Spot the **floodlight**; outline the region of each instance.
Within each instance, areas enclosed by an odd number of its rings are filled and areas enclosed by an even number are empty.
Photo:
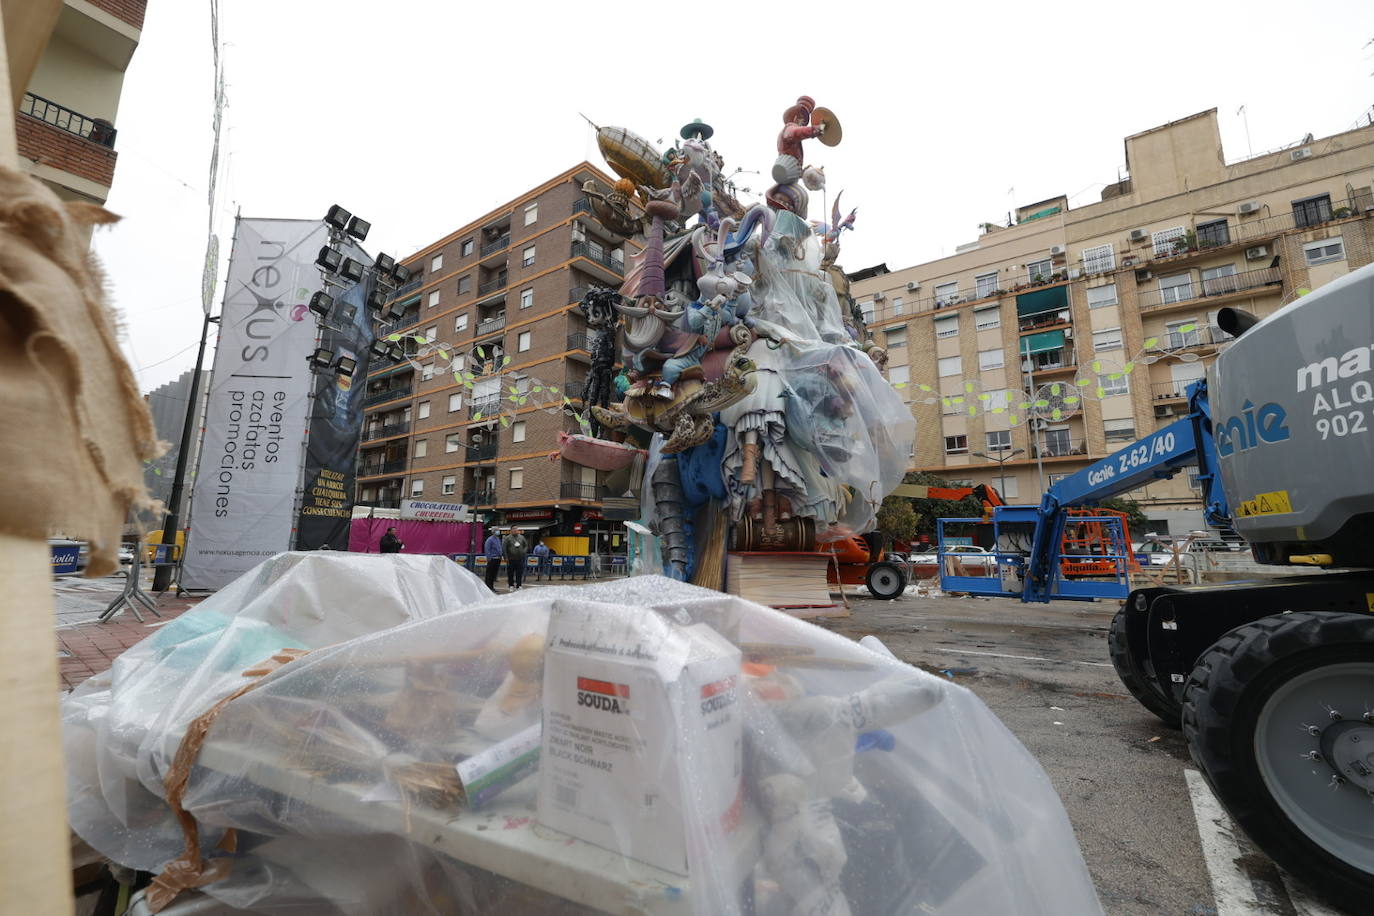
[[[409,281],[412,275],[412,270],[404,265],[397,263],[392,272],[393,276],[399,284],[403,284]]]
[[[340,377],[347,378],[351,378],[356,370],[357,363],[355,359],[347,357],[339,357],[336,366],[337,373]]]
[[[361,280],[364,272],[364,267],[361,262],[350,258],[345,258],[339,272],[345,279],[353,282],[357,282]]]
[[[389,342],[381,338],[374,340],[370,346],[370,351],[373,356],[380,358],[386,357],[390,346]]]
[[[309,302],[309,310],[322,318],[327,318],[334,304],[333,298],[323,291],[317,291],[312,296]]]
[[[390,317],[394,320],[402,319],[405,315],[407,310],[404,304],[398,302],[393,303],[388,313]]]
[[[345,230],[353,217],[351,213],[344,208],[338,205],[333,205],[329,209],[325,218],[325,222],[334,229],[341,231]]]
[[[379,253],[376,257],[374,264],[375,269],[382,275],[390,274],[396,267],[396,262],[394,258],[384,253]]]
[[[379,291],[375,290],[366,295],[366,306],[370,309],[376,311],[382,310],[385,306],[387,297]]]
[[[359,241],[365,240],[370,229],[371,223],[356,216],[354,216],[348,221],[346,233]]]
[[[405,357],[404,348],[400,343],[393,343],[388,350],[388,356],[392,361],[397,362],[401,361]]]
[[[356,306],[349,304],[345,304],[342,310],[342,317],[345,322],[352,322],[356,316],[357,312]]]
[[[334,351],[330,349],[321,347],[322,348],[316,348],[308,360],[312,368],[319,369],[326,369],[332,366],[334,359]]]
[[[321,248],[315,262],[316,266],[330,273],[337,273],[343,260],[341,253],[327,246]]]

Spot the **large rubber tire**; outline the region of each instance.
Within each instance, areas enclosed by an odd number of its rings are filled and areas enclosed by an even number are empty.
[[[1334,772],[1326,761],[1303,759],[1323,741],[1303,730],[1308,726],[1323,730],[1338,722],[1363,730],[1362,717],[1374,704],[1374,615],[1327,612],[1296,612],[1261,619],[1228,632],[1200,658],[1185,686],[1182,722],[1192,757],[1229,813],[1265,853],[1321,895],[1356,912],[1368,912],[1374,888],[1374,807],[1366,790],[1353,782],[1333,785]],[[1346,719],[1333,718],[1327,708],[1336,708]]]
[[[908,583],[906,572],[898,565],[887,562],[879,562],[871,565],[866,574],[865,583],[871,596],[883,600],[892,600],[902,596]]]
[[[1127,632],[1128,611],[1123,607],[1114,617],[1109,628],[1107,640],[1110,658],[1122,684],[1143,706],[1172,728],[1180,728],[1182,706],[1154,688],[1131,647]]]

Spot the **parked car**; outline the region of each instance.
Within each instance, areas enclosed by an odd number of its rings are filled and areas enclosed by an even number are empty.
[[[945,560],[948,574],[956,575],[987,576],[996,574],[997,564],[996,556],[984,548],[972,545],[950,545],[945,548]],[[909,555],[909,561],[917,578],[932,578],[940,574],[938,553],[933,551],[924,553],[913,553]]]

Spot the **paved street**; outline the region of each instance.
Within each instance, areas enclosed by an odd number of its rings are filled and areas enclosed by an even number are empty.
[[[1106,911],[1113,916],[1284,914],[1288,916],[1332,916],[1340,912],[1317,903],[1281,875],[1271,861],[1253,849],[1215,803],[1191,761],[1180,731],[1167,727],[1130,697],[1118,680],[1107,656],[1106,631],[1117,604],[1064,602],[1038,605],[995,599],[910,596],[891,602],[854,598],[852,617],[834,621],[830,628],[852,638],[875,634],[900,658],[973,690],[1038,758],[1063,800]]]

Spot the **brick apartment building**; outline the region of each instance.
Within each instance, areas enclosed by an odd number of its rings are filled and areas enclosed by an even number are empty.
[[[125,72],[140,40],[147,0],[64,0],[55,28],[36,65],[15,113],[18,151],[22,168],[48,184],[62,199],[104,203],[108,197],[117,160],[115,125]]]
[[[623,552],[622,525],[601,519],[604,475],[558,458],[559,432],[578,432],[578,424],[565,399],[578,411],[590,358],[586,326],[577,304],[588,285],[619,286],[623,279],[626,243],[595,220],[580,189],[589,178],[605,190],[614,180],[585,161],[429,245],[401,262],[417,274],[391,300],[406,309],[399,331],[440,343],[443,352],[425,354],[423,345],[405,341],[421,370],[407,361],[369,373],[356,493],[358,505],[397,509],[404,498],[467,503],[479,520],[538,528],[545,537],[590,537],[590,543],[553,545],[562,552]]]
[[[1334,136],[1305,139],[1286,148],[1233,162],[1225,160],[1214,108],[1125,138],[1128,177],[1102,190],[1101,200],[1072,210],[1063,196],[1020,207],[1011,226],[984,224],[978,238],[945,258],[890,272],[885,265],[852,273],[853,294],[891,355],[889,379],[902,387],[919,424],[911,468],[1002,488],[1010,502],[1035,503],[1046,486],[1186,413],[1185,391],[1231,339],[1215,325],[1218,308],[1231,305],[1263,317],[1299,295],[1374,260],[1374,126],[1368,123]],[[1132,493],[1161,532],[1203,528],[1197,478],[1183,473]],[[1023,417],[1024,390],[1054,403],[1038,417]]]

